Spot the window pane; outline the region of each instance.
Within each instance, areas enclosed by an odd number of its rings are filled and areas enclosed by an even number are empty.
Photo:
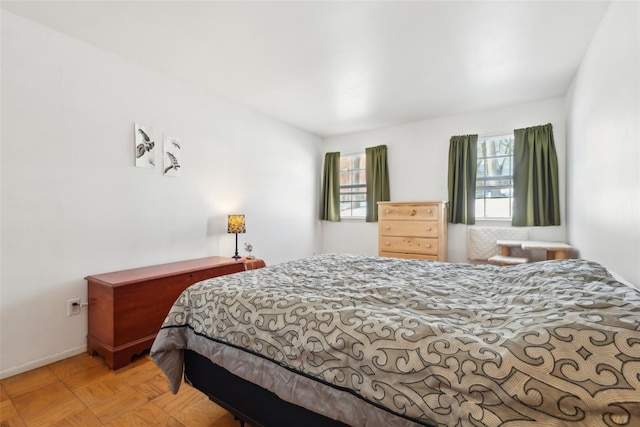
[[[340,167],[341,171],[340,178],[341,187],[340,188],[340,213],[342,218],[357,217],[366,217],[366,163],[365,153],[352,155],[341,156]]]
[[[485,200],[486,205],[485,207],[486,217],[493,218],[499,218],[510,217],[510,198],[489,198]]]
[[[483,198],[476,198],[476,206],[475,204],[476,217],[480,217],[479,213],[482,213],[482,217],[484,217],[485,207],[485,199]]]
[[[477,145],[477,154],[478,158],[477,165],[476,194],[476,218],[511,218],[511,212],[513,189],[512,169],[513,159],[513,135],[504,135],[496,137],[479,139]]]

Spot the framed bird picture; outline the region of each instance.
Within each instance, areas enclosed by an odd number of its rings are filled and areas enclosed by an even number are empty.
[[[164,135],[163,139],[164,155],[164,176],[181,176],[181,153],[182,151],[180,138]]]
[[[134,124],[135,165],[136,167],[149,168],[155,168],[155,138],[153,126],[144,125],[137,123]]]

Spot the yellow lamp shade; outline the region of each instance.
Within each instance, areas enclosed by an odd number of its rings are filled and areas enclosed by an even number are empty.
[[[227,222],[227,233],[246,233],[245,219],[245,215],[237,215],[228,215]]]

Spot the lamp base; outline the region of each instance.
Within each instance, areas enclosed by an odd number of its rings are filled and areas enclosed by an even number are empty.
[[[238,233],[235,233],[235,254],[231,257],[233,258],[237,260],[237,259],[241,258],[241,257],[238,252]]]

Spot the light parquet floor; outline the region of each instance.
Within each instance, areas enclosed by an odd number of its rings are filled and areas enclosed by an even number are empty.
[[[183,384],[178,394],[174,395],[169,390],[167,379],[148,355],[141,356],[130,365],[116,371],[110,371],[102,358],[82,354],[41,368],[5,379],[0,381],[0,427],[72,426],[85,427],[101,426],[112,427],[135,426],[198,427],[239,427],[238,423],[231,414],[211,401],[202,393],[187,384]]]

